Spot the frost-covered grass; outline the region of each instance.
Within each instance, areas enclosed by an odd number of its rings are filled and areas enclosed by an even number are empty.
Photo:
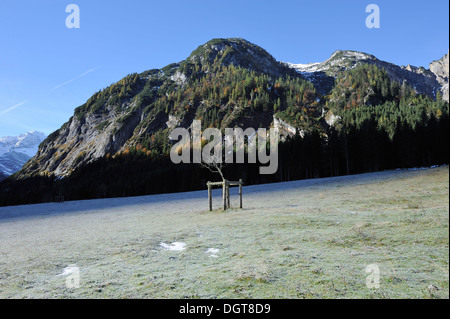
[[[105,200],[99,200],[0,208],[0,298],[449,298],[449,172],[447,167],[416,171],[394,171],[343,177],[248,187],[244,188],[244,210],[207,212],[207,193],[201,192]],[[381,272],[379,289],[367,289],[365,267],[370,264],[377,264]],[[75,263],[80,269],[80,289],[66,289],[64,272]],[[218,190],[215,194],[215,206],[220,207],[220,195]],[[234,204],[238,200],[234,191]],[[184,247],[174,250],[169,247]]]

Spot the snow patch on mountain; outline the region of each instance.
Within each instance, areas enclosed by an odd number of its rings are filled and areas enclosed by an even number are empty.
[[[332,54],[330,58],[323,62],[319,62],[303,64],[298,64],[283,62],[287,66],[294,69],[303,75],[306,73],[323,72],[329,71],[331,67],[345,65],[345,61],[352,61],[354,65],[360,61],[369,60],[377,60],[374,56],[366,53],[348,50],[345,51],[339,50]]]
[[[304,64],[297,64],[285,62],[282,62],[287,66],[296,70],[299,72],[309,72],[307,73],[314,72],[318,72],[321,64],[320,62]]]

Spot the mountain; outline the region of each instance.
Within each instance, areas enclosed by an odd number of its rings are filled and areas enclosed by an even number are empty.
[[[260,125],[269,126],[273,119],[272,114],[260,112],[253,108],[246,113],[244,99],[240,99],[241,95],[251,95],[255,103],[262,104],[265,98],[269,102],[268,92],[250,92],[256,84],[252,78],[252,74],[264,75],[261,81],[270,82],[269,78],[276,78],[289,75],[300,80],[300,76],[293,70],[278,62],[263,49],[243,39],[215,39],[199,47],[184,61],[169,65],[162,69],[149,70],[140,74],[131,74],[109,87],[97,93],[84,104],[76,109],[73,117],[58,130],[47,138],[32,161],[26,165],[19,175],[52,174],[59,176],[67,176],[79,167],[107,155],[115,155],[155,137],[165,143],[173,122],[188,127],[196,116],[219,116],[223,126],[239,126]],[[217,101],[219,93],[219,82],[214,88],[209,85],[220,81],[228,87],[229,94],[234,93],[235,100]],[[248,81],[245,88],[237,78]],[[207,92],[211,95],[210,99],[203,96]],[[200,84],[203,88],[201,93],[197,88]],[[229,78],[225,79],[224,74],[228,74]],[[264,88],[269,88],[269,83]]]
[[[11,136],[0,138],[0,181],[20,170],[26,162],[30,159],[37,153],[39,145],[46,138],[45,134],[36,131],[32,131],[16,137],[11,137]]]
[[[74,115],[58,130],[50,135],[40,146],[35,156],[15,176],[18,180],[33,176],[47,176],[68,177],[77,170],[104,157],[111,158],[128,154],[137,150],[151,156],[167,154],[171,146],[168,137],[175,126],[190,127],[194,119],[202,119],[203,129],[210,127],[269,127],[273,125],[281,126],[289,135],[320,130],[322,135],[326,134],[326,118],[352,106],[338,106],[329,96],[335,97],[340,105],[345,105],[342,100],[354,96],[354,105],[404,101],[412,100],[416,94],[422,93],[433,98],[437,97],[437,91],[448,85],[448,57],[433,64],[431,70],[409,66],[403,67],[379,60],[372,55],[354,51],[337,51],[325,62],[303,65],[280,62],[263,49],[243,39],[214,39],[196,49],[186,60],[157,69],[131,74],[105,89],[96,93],[84,104],[75,109]],[[358,69],[362,65],[371,65],[374,69]],[[353,70],[357,70],[353,77],[346,77]],[[356,90],[363,95],[360,99],[355,94]],[[334,114],[326,111],[334,107]],[[439,106],[433,106],[433,114]],[[376,80],[370,78],[375,72]],[[386,94],[385,86],[391,89]],[[388,125],[394,126],[394,119]],[[336,85],[340,80],[343,85]],[[433,102],[426,100],[427,105]]]
[[[448,90],[448,54],[438,61],[432,62],[429,69],[409,65],[407,66],[400,66],[387,62],[378,59],[374,56],[366,53],[348,50],[344,51],[338,50],[332,54],[330,58],[323,62],[304,64],[300,64],[284,63],[288,66],[295,70],[318,86],[323,88],[325,93],[329,92],[335,83],[329,79],[335,79],[340,72],[352,69],[361,64],[369,64],[377,66],[378,68],[386,70],[391,80],[412,86],[418,93],[424,94],[436,98],[438,92],[440,91],[446,101],[449,101]]]

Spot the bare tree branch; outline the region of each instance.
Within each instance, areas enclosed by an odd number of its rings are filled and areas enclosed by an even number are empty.
[[[225,181],[225,178],[223,172],[223,168],[226,166],[222,163],[218,163],[214,162],[210,163],[201,162],[201,166],[209,170],[213,173],[219,173],[223,181]]]

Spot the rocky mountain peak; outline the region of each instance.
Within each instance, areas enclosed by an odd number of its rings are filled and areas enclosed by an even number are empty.
[[[242,67],[261,73],[278,76],[284,72],[289,72],[289,69],[282,64],[275,60],[275,58],[262,48],[242,38],[234,38],[224,39],[220,38],[218,39],[214,39],[198,47],[190,56],[186,61],[190,63],[197,63],[207,67],[209,66],[218,64],[226,66],[231,65]]]
[[[332,61],[349,59],[354,60],[378,60],[375,56],[362,52],[350,50],[336,50],[327,61],[329,62]]]
[[[300,72],[324,72],[331,76],[336,76],[337,72],[344,70],[348,68],[353,68],[356,64],[364,62],[373,61],[379,61],[375,56],[365,53],[356,51],[346,50],[336,50],[330,57],[330,58],[323,62],[310,63],[306,64],[294,64],[288,63],[286,64]]]

